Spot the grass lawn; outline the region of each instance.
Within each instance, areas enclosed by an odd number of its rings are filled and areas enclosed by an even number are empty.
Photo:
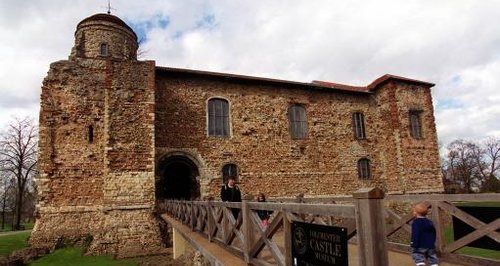
[[[15,250],[21,249],[27,246],[27,240],[30,236],[30,232],[20,232],[18,233],[12,234],[10,235],[0,236],[0,256],[3,256],[8,255]]]
[[[29,230],[33,229],[34,225],[34,223],[32,222],[28,223],[23,223],[20,225],[24,226],[24,230]],[[6,223],[4,229],[1,229],[0,227],[0,232],[3,232],[12,231],[12,227],[10,223],[7,224]]]
[[[101,265],[110,266],[134,266],[138,264],[138,259],[134,259],[114,260],[111,255],[105,256],[83,256],[82,248],[74,247],[69,247],[67,248],[59,249],[54,252],[39,259],[31,263],[30,265],[36,265],[41,266],[45,265],[56,266],[62,265],[81,266],[97,266]],[[0,256],[5,256],[10,254],[14,251],[27,247],[27,240],[30,236],[30,232],[18,232],[8,235],[0,236]]]
[[[82,248],[72,247],[67,248],[59,249],[54,252],[35,261],[28,265],[33,266],[90,266],[97,266],[101,265],[110,266],[134,266],[138,264],[138,260],[134,259],[114,260],[111,255],[101,256],[83,256],[82,252]]]

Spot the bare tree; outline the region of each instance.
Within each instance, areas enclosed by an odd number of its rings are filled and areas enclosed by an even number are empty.
[[[445,189],[448,193],[459,192],[464,192],[468,193],[477,191],[488,192],[497,192],[500,188],[500,181],[498,180],[500,168],[500,139],[491,138],[478,144],[471,141],[467,141],[459,139],[454,141],[448,145],[449,152],[442,162],[442,171],[445,185]]]
[[[447,156],[447,167],[446,171],[449,179],[460,186],[463,190],[463,192],[469,193],[474,192],[475,189],[479,189],[483,180],[482,171],[484,166],[479,158],[482,158],[483,151],[473,142],[459,139],[454,141],[448,145],[449,152]]]
[[[485,176],[485,181],[482,186],[481,190],[484,192],[500,192],[500,183],[499,179],[500,175],[500,138],[492,138],[487,139],[484,143],[484,147],[485,159],[487,163],[486,171]]]
[[[0,169],[10,174],[15,178],[16,190],[15,213],[13,230],[20,230],[21,217],[23,206],[23,201],[27,186],[34,177],[36,173],[37,159],[37,151],[38,137],[36,127],[32,119],[28,118],[20,119],[17,118],[7,126],[7,130],[0,135]]]
[[[0,196],[1,226],[1,230],[5,229],[6,219],[6,214],[9,213],[9,217],[12,216],[12,211],[14,210],[15,202],[15,184],[14,179],[5,172],[0,172]],[[11,223],[12,225],[12,220]]]

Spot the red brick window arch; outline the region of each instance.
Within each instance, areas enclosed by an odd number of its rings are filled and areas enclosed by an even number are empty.
[[[236,164],[232,164],[232,163],[230,164],[225,164],[222,169],[222,180],[224,184],[227,182],[228,177],[232,176],[233,177],[235,178],[235,182],[239,180],[238,175],[238,168]]]
[[[366,179],[371,179],[371,173],[370,164],[370,160],[366,158],[360,158],[362,159],[358,160],[357,166],[358,170],[358,178],[361,179],[368,180]]]
[[[229,126],[229,103],[227,100],[219,98],[213,98],[208,101],[208,136],[229,136],[230,131]]]
[[[305,139],[307,135],[307,125],[306,110],[304,106],[297,104],[293,104],[295,105],[290,106],[288,110],[289,126],[290,136],[291,134],[292,139]]]

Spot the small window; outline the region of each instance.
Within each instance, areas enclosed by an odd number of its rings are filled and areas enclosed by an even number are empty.
[[[108,45],[105,43],[101,43],[100,48],[100,55],[103,56],[107,56],[108,54]]]
[[[353,125],[354,135],[356,139],[365,139],[366,137],[365,132],[364,117],[363,113],[359,112],[355,112],[357,113],[353,113],[352,120],[353,118]]]
[[[233,164],[227,164],[223,166],[222,173],[223,180],[222,180],[224,184],[227,182],[228,177],[232,176],[233,177],[234,177],[237,182],[238,180],[238,169],[237,165]]]
[[[289,129],[292,139],[305,139],[307,135],[307,124],[306,111],[304,107],[300,105],[293,105],[289,108],[288,112],[289,120]]]
[[[366,158],[363,158],[358,161],[358,175],[359,179],[365,179],[363,180],[371,179],[370,162],[370,160]]]
[[[418,110],[411,110],[409,113],[409,126],[410,134],[413,138],[417,139],[421,139],[422,137],[421,118],[421,114],[422,112]]]
[[[221,99],[210,99],[208,102],[208,136],[229,136],[229,104],[227,100]]]
[[[92,125],[88,126],[88,139],[89,143],[93,143],[94,139],[94,130]]]

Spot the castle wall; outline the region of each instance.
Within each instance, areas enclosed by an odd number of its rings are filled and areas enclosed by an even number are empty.
[[[61,238],[75,239],[90,234],[93,238],[90,251],[97,253],[112,253],[121,256],[135,256],[162,252],[158,222],[153,215],[154,203],[154,62],[118,61],[91,59],[75,59],[70,61],[60,61],[52,64],[42,88],[40,122],[39,165],[40,169],[38,219],[29,242],[34,245],[51,245]]]
[[[386,85],[373,94],[320,90],[290,85],[238,81],[176,72],[165,72],[157,77],[156,110],[156,155],[157,159],[170,152],[183,151],[198,158],[203,166],[201,180],[203,196],[211,195],[217,198],[222,179],[221,173],[223,165],[234,162],[239,168],[240,186],[244,194],[255,194],[263,192],[270,196],[294,196],[302,192],[309,196],[320,195],[348,194],[360,187],[379,185],[391,192],[412,191],[441,191],[435,133],[429,89],[418,89],[417,94],[404,92],[409,89],[403,84]],[[221,137],[207,136],[207,101],[214,96],[228,100],[230,105],[231,137]],[[303,105],[306,109],[308,125],[308,135],[306,139],[294,140],[289,135],[287,110],[294,102]],[[408,139],[408,133],[406,106],[415,103],[424,108],[424,140],[413,141]],[[364,112],[367,140],[356,140],[353,133],[352,112]],[[371,160],[372,180],[362,180],[358,178],[357,161],[363,157]],[[418,156],[417,160],[409,156]],[[416,145],[421,148],[411,148]]]

